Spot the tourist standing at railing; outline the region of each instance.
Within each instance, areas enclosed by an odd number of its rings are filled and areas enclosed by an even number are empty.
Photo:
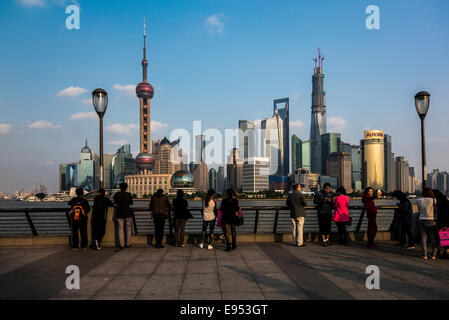
[[[238,222],[238,218],[237,214],[240,208],[239,203],[236,197],[236,194],[233,189],[227,189],[227,198],[223,199],[221,203],[220,209],[222,212],[222,222],[221,220],[223,231],[225,235],[226,247],[226,251],[231,251],[231,248],[236,250],[236,225]],[[231,232],[232,242],[232,247],[231,245],[231,241],[230,237],[229,232]]]
[[[107,220],[107,216],[108,208],[115,206],[109,198],[105,196],[105,189],[99,189],[99,193],[94,199],[94,206],[92,215],[92,219],[93,239],[91,247],[96,250],[100,250],[102,247],[101,243],[105,233],[106,224]]]
[[[115,206],[117,206],[116,211],[116,215],[118,223],[119,247],[121,249],[131,246],[131,239],[132,233],[131,224],[132,212],[130,207],[133,203],[132,195],[128,192],[126,192],[128,185],[124,182],[120,184],[120,191],[116,193],[113,198]],[[126,233],[124,231],[124,225],[126,222]],[[125,240],[125,233],[127,238]]]
[[[173,211],[174,215],[175,227],[175,247],[185,247],[184,241],[184,237],[185,227],[187,221],[191,216],[190,212],[188,208],[188,201],[184,197],[184,190],[178,189],[176,198],[172,202]]]
[[[406,194],[401,191],[394,191],[392,195],[400,201],[398,205],[399,216],[400,226],[401,224],[400,233],[400,241],[396,246],[401,246],[408,249],[412,249],[416,248],[414,242],[412,231],[414,220],[412,205]],[[406,241],[408,236],[408,244]]]
[[[215,194],[215,190],[209,189],[206,197],[204,201],[203,217],[202,232],[202,240],[198,247],[203,248],[206,243],[209,250],[213,249],[214,239],[214,231],[216,220],[218,213],[217,204],[214,198]],[[211,233],[207,234],[207,230],[208,226]]]
[[[367,235],[368,239],[367,246],[369,248],[377,248],[377,246],[374,242],[375,237],[377,232],[377,220],[376,222],[377,214],[377,208],[375,204],[374,200],[382,195],[381,189],[377,191],[377,195],[374,195],[374,189],[371,187],[367,187],[364,192],[364,196],[362,197],[362,201],[364,205],[368,221]]]
[[[71,199],[68,203],[69,206],[71,206],[71,212],[70,212],[72,228],[72,249],[77,250],[79,246],[79,237],[78,232],[80,233],[81,239],[81,248],[87,249],[88,241],[87,228],[88,218],[88,214],[90,210],[90,206],[87,200],[83,197],[84,191],[82,188],[76,188],[76,194],[77,196]]]
[[[322,244],[325,247],[332,244],[329,241],[331,231],[332,219],[334,204],[334,200],[332,195],[330,192],[331,187],[329,183],[324,183],[322,190],[315,194],[314,198],[314,202],[317,206],[317,211],[319,227],[319,231],[321,236]]]
[[[430,239],[432,248],[431,253],[431,259],[435,261],[438,247],[438,236],[436,226],[436,215],[437,211],[436,209],[437,205],[432,189],[426,187],[423,191],[423,197],[418,199],[417,202],[419,210],[419,223],[421,235],[422,255],[424,259],[428,259],[427,240],[428,236]]]
[[[437,231],[446,231],[447,228],[449,228],[449,201],[445,195],[440,191],[438,189],[434,189],[436,190],[433,190],[437,203]],[[441,254],[445,256],[447,259],[449,252],[449,247],[445,246],[447,247],[441,247]]]
[[[154,220],[156,248],[163,248],[162,244],[164,233],[165,220],[168,216],[171,206],[170,202],[168,198],[164,193],[163,189],[158,189],[151,199],[150,204],[150,210]]]
[[[335,203],[334,207],[335,207],[334,217],[333,219],[336,223],[338,229],[339,239],[339,243],[342,245],[348,245],[349,241],[349,235],[345,227],[350,223],[350,216],[348,207],[349,203],[349,198],[346,194],[346,189],[341,185],[337,190],[337,195],[335,199]]]
[[[291,213],[292,231],[292,245],[295,245],[299,247],[304,247],[305,245],[303,239],[303,228],[305,220],[306,214],[305,207],[307,203],[302,193],[300,184],[294,184],[293,187],[293,192],[288,195],[287,199],[286,204],[290,209]]]

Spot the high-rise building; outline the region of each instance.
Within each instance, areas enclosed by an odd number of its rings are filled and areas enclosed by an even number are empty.
[[[336,177],[338,186],[343,186],[348,193],[352,191],[351,166],[351,155],[348,153],[338,152],[334,152],[329,154],[326,160],[326,169],[327,175],[332,177]]]
[[[247,159],[256,156],[256,133],[255,126],[254,122],[246,120],[239,120],[239,149],[242,154],[243,162],[247,161]]]
[[[308,140],[302,142],[302,169],[305,169],[309,171],[310,173],[311,169],[311,156],[310,141]]]
[[[322,166],[321,170],[321,174],[328,175],[326,171],[326,161],[329,154],[336,152],[340,152],[341,137],[341,133],[326,133],[321,135],[321,153],[322,155],[321,160]]]
[[[78,185],[78,162],[72,162],[74,163],[60,164],[59,167],[59,192],[68,191],[73,187],[77,187]]]
[[[217,191],[217,172],[215,168],[211,168],[209,171],[209,189],[211,189],[215,190],[216,193]]]
[[[392,152],[392,140],[391,135],[385,134],[384,135],[384,187],[385,191],[390,192],[394,191],[393,190],[392,178],[393,174]]]
[[[233,191],[240,192],[242,189],[242,179],[243,161],[240,159],[237,148],[233,148],[230,155],[228,159],[227,168],[227,188],[231,188],[235,190]]]
[[[222,194],[226,191],[226,185],[224,173],[224,166],[220,166],[218,167],[217,176],[217,188],[216,192]]]
[[[394,189],[397,190],[404,192],[410,192],[410,171],[408,161],[405,160],[403,156],[397,156],[394,163],[395,167],[395,183]]]
[[[208,190],[209,186],[209,175],[206,163],[203,160],[195,169],[193,173],[194,184],[194,188],[199,192],[204,192],[205,194]]]
[[[282,154],[282,150],[284,150],[284,131],[283,133],[284,127],[283,120],[279,113],[277,107],[274,114],[272,118],[265,119],[261,121],[262,139],[262,150],[263,156],[269,158],[270,164],[270,173],[280,175],[283,171]]]
[[[202,161],[206,161],[205,157],[205,153],[204,153],[206,145],[205,136],[203,135],[199,135],[195,136],[195,144],[194,148],[195,152],[194,158],[195,160],[195,164],[198,164],[202,162]]]
[[[107,189],[111,189],[114,187],[113,182],[113,169],[112,164],[114,156],[114,154],[104,154],[103,158],[104,160],[104,188]]]
[[[347,153],[347,154],[351,154],[351,145],[350,143],[346,143],[342,141],[340,141],[340,152]]]
[[[292,146],[292,170],[294,173],[296,169],[302,168],[302,141],[295,135],[293,135],[291,140]]]
[[[132,158],[131,149],[129,143],[119,148],[116,153],[114,157],[112,162],[113,172],[113,178],[114,176],[113,183],[113,187],[115,187],[122,182],[124,182],[125,175],[131,175],[136,173],[136,161]]]
[[[269,159],[264,157],[255,157],[247,160],[249,162],[243,164],[243,179],[242,177],[243,185],[243,192],[257,192],[267,190],[269,189],[269,170],[270,166],[269,163]]]
[[[92,191],[94,188],[94,178],[95,174],[94,167],[94,162],[92,157],[92,153],[91,149],[87,146],[87,139],[86,144],[81,150],[80,157],[80,161],[78,165],[78,175],[77,180],[79,185],[78,186],[88,191]]]
[[[351,159],[352,181],[352,188],[355,190],[359,190],[362,188],[361,181],[361,151],[360,146],[355,145],[351,145]]]
[[[384,186],[384,134],[383,130],[364,130],[364,138],[361,142],[362,170],[361,168],[362,178],[362,188],[370,187],[377,189],[382,189]]]
[[[289,148],[290,144],[289,139],[290,141],[289,124],[289,98],[288,98],[276,99],[273,101],[273,105],[274,113],[276,113],[276,109],[283,122],[283,128],[282,132],[283,146],[280,152],[280,162],[279,166],[280,170],[277,174],[283,176],[288,176],[290,172],[290,152]],[[280,104],[284,104],[284,108],[279,108],[278,105]]]
[[[314,59],[315,63],[314,74],[312,77],[313,90],[312,95],[312,112],[311,117],[310,138],[311,160],[311,173],[321,173],[322,167],[321,137],[321,135],[327,133],[326,122],[326,116],[325,93],[323,83],[324,79],[323,68],[323,64],[324,56],[321,56],[320,50],[318,48],[318,58]]]

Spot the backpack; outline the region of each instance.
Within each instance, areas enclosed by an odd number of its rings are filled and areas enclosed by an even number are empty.
[[[81,220],[82,216],[86,216],[86,215],[82,206],[80,205],[75,205],[72,209],[71,213],[72,215],[72,219],[75,220]]]

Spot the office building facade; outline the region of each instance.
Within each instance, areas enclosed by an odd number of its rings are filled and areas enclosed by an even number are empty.
[[[383,130],[364,130],[364,138],[361,142],[362,170],[362,188],[370,187],[377,189],[382,189],[384,186],[384,134]]]

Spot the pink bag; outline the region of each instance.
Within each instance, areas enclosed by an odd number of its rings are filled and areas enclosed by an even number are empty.
[[[222,217],[222,211],[220,210],[218,210],[218,214],[216,226],[218,227],[222,227],[221,223]]]
[[[449,228],[448,228],[444,230],[443,229],[439,230],[440,246],[444,247],[448,247],[449,245]]]

